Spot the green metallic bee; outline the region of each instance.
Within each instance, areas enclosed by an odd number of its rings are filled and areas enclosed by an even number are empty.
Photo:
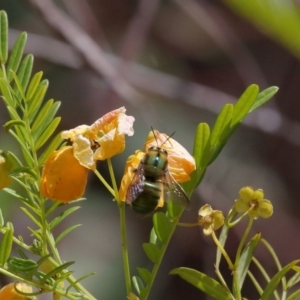
[[[182,187],[177,183],[168,170],[168,154],[166,150],[158,146],[154,146],[149,148],[147,152],[142,159],[128,188],[126,195],[126,202],[131,205],[136,212],[143,214],[152,214],[156,209],[161,199],[165,202],[174,201],[185,207],[189,202],[188,197]],[[167,141],[173,134],[161,145],[161,146],[167,142]]]

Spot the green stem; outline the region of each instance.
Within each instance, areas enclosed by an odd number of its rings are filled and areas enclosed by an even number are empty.
[[[254,257],[252,257],[252,260],[253,262],[259,270],[266,281],[268,284],[271,280],[271,278],[270,277],[264,268],[258,260]],[[278,300],[280,300],[280,297],[277,291],[275,289],[274,294],[275,298]],[[260,292],[259,288],[258,291],[259,292]],[[252,282],[254,283],[253,279]],[[283,300],[282,297],[281,299]]]
[[[179,222],[179,220],[184,210],[184,208],[182,208],[177,217],[172,220],[173,221],[172,224],[171,228],[170,233],[167,239],[163,244],[160,250],[160,256],[158,260],[154,265],[151,274],[151,280],[148,284],[147,287],[147,291],[144,296],[143,300],[147,300],[153,284],[158,271],[165,253],[168,247],[170,241],[177,226]]]
[[[131,279],[128,254],[127,238],[126,231],[125,212],[125,204],[126,203],[122,202],[117,206],[119,207],[120,219],[121,241],[122,239],[122,254],[123,258],[124,270],[125,279],[127,295],[131,294]]]
[[[232,295],[230,290],[226,283],[226,282],[223,277],[218,268],[216,268],[215,271],[216,274],[219,279],[220,283],[225,287],[223,288],[226,288],[228,292],[232,297],[232,299],[234,299],[233,295]]]
[[[258,292],[260,296],[263,294],[263,290],[253,274],[248,269],[247,274],[248,276],[252,282]]]
[[[236,209],[232,209],[229,214],[229,218],[225,221],[228,228],[232,228],[233,227],[237,224],[245,217],[249,214],[249,211],[247,211],[234,221],[232,222],[229,221],[238,213],[234,210]]]
[[[277,267],[279,271],[283,268],[282,267],[278,257],[276,254],[276,253],[272,247],[266,240],[262,238],[261,240],[260,240],[267,249],[271,255],[274,260]],[[281,280],[282,282],[282,286],[283,290],[285,290],[287,289],[287,285],[286,278],[284,275]]]
[[[212,231],[212,237],[219,250],[220,250],[227,262],[229,266],[230,270],[235,271],[235,267],[229,257],[227,253],[223,247],[220,243],[217,237],[216,236],[214,231]]]
[[[66,279],[75,290],[76,288],[76,291],[81,292],[84,296],[85,297],[82,299],[95,300],[97,299],[85,289],[81,284],[82,283],[77,282],[76,278],[72,275],[71,275],[66,278]],[[59,267],[60,264],[56,261],[53,258],[49,257],[49,262],[52,264],[53,268]],[[68,287],[63,293],[59,290],[56,289],[54,292],[63,295],[67,295],[70,294],[68,293],[73,294],[68,291],[69,289]],[[68,272],[67,271],[67,270],[62,271],[62,273]],[[77,297],[76,299],[78,299]]]
[[[198,222],[196,223],[177,223],[177,226],[184,227],[191,227],[200,226]]]
[[[114,189],[112,188],[111,187],[107,182],[98,171],[99,170],[95,169],[94,172],[99,179],[104,185],[113,196],[114,198],[116,197]]]
[[[117,186],[114,173],[112,164],[111,159],[107,159],[108,167],[110,175],[110,176],[112,183],[114,194],[115,199],[119,202],[119,195]]]
[[[235,266],[237,269],[237,265],[238,266],[241,254],[244,244],[249,233],[252,226],[253,222],[254,219],[251,217],[249,217],[249,221],[246,229],[243,235],[237,251],[235,262]]]
[[[126,228],[125,207],[125,202],[119,200],[119,194],[115,178],[112,164],[111,159],[107,159],[108,167],[113,187],[114,195],[114,196],[117,201],[119,209],[120,219],[120,228],[121,234],[122,248],[122,252],[124,269],[125,281],[127,294],[128,296],[131,292],[131,279],[129,262],[128,253],[127,239]]]
[[[247,237],[249,233],[252,226],[253,222],[254,219],[251,217],[249,217],[249,221],[246,229],[243,235],[237,251],[235,262],[234,266],[236,271],[239,264],[241,254]],[[233,286],[234,294],[237,300],[240,300],[241,298],[241,291],[239,281],[239,276],[241,275],[236,272],[234,272],[233,281]]]

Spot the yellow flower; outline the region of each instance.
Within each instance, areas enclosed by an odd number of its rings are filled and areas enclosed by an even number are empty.
[[[207,204],[203,206],[199,209],[198,216],[199,214],[198,220],[198,224],[204,227],[203,231],[205,235],[209,235],[215,230],[219,229],[224,223],[224,217],[222,212],[218,210],[213,210],[211,206]]]
[[[64,202],[68,202],[76,199],[80,197],[84,194],[85,188],[87,181],[88,169],[80,164],[78,160],[74,157],[73,150],[72,146],[66,146],[51,154],[47,160],[44,167],[40,186],[41,194],[45,197],[56,200]]]
[[[181,183],[190,180],[189,174],[196,168],[194,159],[185,148],[176,141],[167,135],[160,132],[156,130],[149,132],[147,139],[145,143],[145,152],[147,152],[150,147],[157,146],[162,148],[166,150],[168,154],[168,169],[171,174],[176,181]]]
[[[12,181],[12,179],[9,175],[9,173],[13,168],[13,164],[9,159],[9,153],[5,151],[0,151],[0,190],[10,185]]]
[[[126,196],[127,190],[134,176],[135,172],[134,172],[138,167],[145,153],[139,150],[137,150],[134,155],[129,156],[126,162],[124,174],[121,182],[121,186],[119,192],[119,199],[123,201],[126,201]]]
[[[242,188],[239,193],[240,197],[240,199],[235,200],[235,202],[234,206],[237,212],[239,212],[243,213],[248,211],[248,214],[255,219],[259,217],[267,218],[271,216],[273,213],[273,207],[270,201],[265,199],[262,198],[264,198],[264,194],[263,190],[259,189],[255,190],[251,187],[247,186]]]
[[[35,297],[22,295],[17,292],[14,287],[15,283],[10,283],[2,288],[0,291],[0,299],[3,300],[27,300],[31,299],[32,300],[37,298]],[[21,291],[25,293],[32,293],[32,287],[27,285],[24,283],[16,283],[16,289]]]
[[[156,130],[154,130],[156,136],[158,144],[156,143],[152,130],[149,134],[145,143],[145,151],[137,150],[134,155],[132,155],[128,158],[126,162],[125,171],[122,179],[120,188],[119,193],[119,199],[122,201],[126,201],[126,196],[127,190],[135,174],[134,170],[136,170],[148,149],[153,146],[160,146],[168,151],[168,170],[174,179],[178,182],[183,182],[189,180],[190,178],[189,174],[195,169],[195,163],[194,158],[190,155],[186,149],[182,147],[179,143],[170,138],[164,145],[163,143],[167,140],[168,136],[160,133]],[[162,196],[158,203],[158,207],[162,207],[164,204],[163,198]]]
[[[74,154],[75,158],[85,167],[91,169],[95,169],[96,165],[95,160],[104,160],[112,157],[122,152],[125,147],[125,135],[132,136],[134,132],[133,127],[134,117],[125,115],[126,109],[122,107],[106,114],[90,126],[86,125],[82,125],[62,133],[62,138],[69,139],[73,142]]]

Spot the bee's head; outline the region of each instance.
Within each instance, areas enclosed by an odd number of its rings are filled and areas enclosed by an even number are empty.
[[[160,147],[156,146],[153,146],[148,149],[148,153],[156,153],[156,155],[159,154],[161,155],[162,154],[166,156],[168,156],[168,154],[166,150]]]

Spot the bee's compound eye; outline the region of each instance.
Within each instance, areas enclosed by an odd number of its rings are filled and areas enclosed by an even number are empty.
[[[156,146],[152,146],[147,150],[150,151],[157,151],[159,148]]]
[[[161,148],[158,150],[165,155],[166,155],[167,157],[168,153],[165,149]]]

